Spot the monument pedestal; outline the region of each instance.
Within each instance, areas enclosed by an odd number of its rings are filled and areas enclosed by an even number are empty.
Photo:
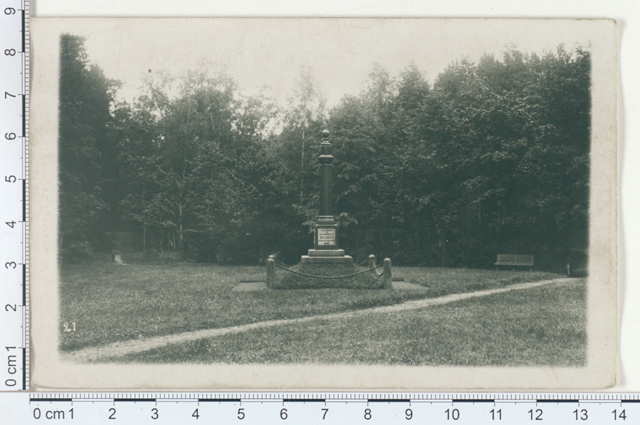
[[[293,267],[291,272],[285,272],[280,279],[274,279],[274,288],[283,289],[347,288],[354,289],[384,289],[384,282],[372,271],[362,273],[363,269],[355,265],[351,256],[345,254],[345,250],[337,248],[337,225],[331,216],[321,216],[314,230],[314,249],[308,249],[308,255],[303,255],[299,264]]]
[[[323,250],[311,249],[308,251],[308,255],[303,255],[301,258],[301,263],[306,264],[353,264],[353,260],[351,256],[345,255],[343,249],[327,250]]]

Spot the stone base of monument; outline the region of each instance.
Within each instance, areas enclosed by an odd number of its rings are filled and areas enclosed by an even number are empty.
[[[305,289],[328,288],[367,289],[384,289],[384,284],[383,278],[377,275],[374,270],[366,271],[369,267],[360,267],[355,265],[351,256],[345,255],[343,249],[329,250],[316,250],[310,249],[308,255],[302,257],[300,263],[292,267],[290,271],[279,269],[272,287],[276,289]]]
[[[353,264],[353,260],[351,256],[345,255],[344,250],[340,249],[330,250],[324,250],[308,249],[308,255],[303,255],[301,258],[301,264]]]

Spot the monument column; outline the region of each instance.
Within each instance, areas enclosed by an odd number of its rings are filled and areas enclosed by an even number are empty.
[[[315,250],[329,251],[338,249],[338,226],[334,218],[332,208],[332,194],[333,164],[332,147],[328,140],[329,130],[323,130],[322,135],[323,140],[320,147],[320,154],[319,158],[320,166],[320,195],[318,220],[314,230],[314,246]]]
[[[320,194],[319,219],[327,219],[330,217],[333,221],[332,208],[332,191],[333,163],[334,158],[331,153],[332,149],[331,145],[328,141],[329,131],[325,129],[322,133],[323,140],[321,144],[319,161],[321,165],[320,168],[321,179],[320,184]]]

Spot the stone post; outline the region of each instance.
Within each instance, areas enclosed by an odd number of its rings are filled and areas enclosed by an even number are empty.
[[[268,256],[267,265],[267,287],[270,288],[274,288],[275,286],[276,279],[275,270],[275,259],[273,255]]]
[[[369,268],[373,268],[376,264],[376,259],[375,255],[371,254],[368,258],[368,264]]]
[[[384,275],[383,276],[384,288],[387,289],[392,289],[392,266],[391,259],[387,258],[385,258],[383,264]]]

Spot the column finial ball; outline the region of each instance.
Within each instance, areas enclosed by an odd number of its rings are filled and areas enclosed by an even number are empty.
[[[325,129],[322,132],[322,136],[324,140],[328,139],[330,133],[329,130]]]

